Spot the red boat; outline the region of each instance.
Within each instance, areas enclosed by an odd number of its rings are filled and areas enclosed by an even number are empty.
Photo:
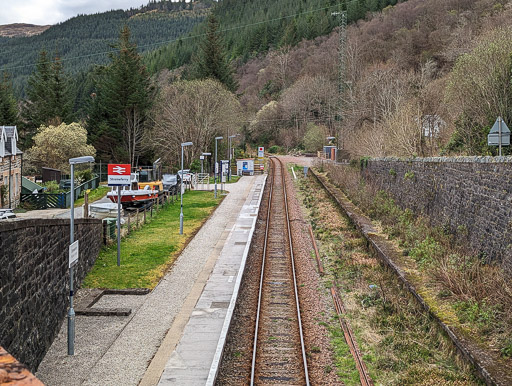
[[[131,173],[131,185],[129,186],[122,187],[121,194],[121,205],[124,207],[137,206],[141,206],[151,201],[158,197],[159,191],[152,189],[151,185],[146,185],[143,189],[139,189],[138,181],[138,177],[136,173]],[[107,196],[112,202],[117,203],[118,199],[118,192],[117,187],[112,187],[111,191],[107,193]]]

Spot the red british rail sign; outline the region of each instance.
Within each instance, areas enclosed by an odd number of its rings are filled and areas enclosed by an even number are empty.
[[[131,164],[108,164],[108,186],[117,186],[130,185],[131,168]]]

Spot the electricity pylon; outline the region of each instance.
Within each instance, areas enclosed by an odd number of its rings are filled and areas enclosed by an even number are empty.
[[[346,54],[347,32],[347,15],[346,11],[342,11],[338,12],[332,12],[331,15],[334,16],[339,16],[340,19],[338,57],[339,62],[338,73],[338,88],[339,96],[338,107],[338,111],[339,131],[341,131],[341,123],[343,119],[344,111],[344,94],[346,86],[345,75],[346,77]],[[336,138],[337,136],[337,149],[342,148],[341,144],[340,135],[342,133],[337,133]]]

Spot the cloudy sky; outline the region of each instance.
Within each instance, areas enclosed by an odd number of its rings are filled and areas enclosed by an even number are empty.
[[[41,25],[53,24],[64,21],[78,14],[88,14],[106,11],[113,9],[127,9],[147,4],[149,0],[1,0],[0,19],[0,25],[15,23],[25,23]]]

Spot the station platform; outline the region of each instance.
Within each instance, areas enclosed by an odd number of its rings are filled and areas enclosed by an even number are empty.
[[[188,320],[177,343],[165,362],[165,366],[162,371],[157,385],[213,385],[221,359],[222,353],[235,305],[261,202],[266,179],[266,175],[256,176],[252,187],[233,225],[228,229],[229,233],[220,253],[214,264],[212,271],[195,305],[188,316]],[[162,365],[162,360],[157,353],[154,359]],[[140,385],[149,384],[154,384],[143,379]],[[169,351],[164,339],[162,348]],[[159,369],[149,369],[158,373]]]
[[[124,294],[104,294],[93,306],[98,309],[127,308],[132,309],[130,315],[76,315],[75,356],[67,356],[67,325],[63,323],[59,333],[38,369],[36,376],[45,384],[58,385],[135,385],[177,384],[182,385],[205,384],[214,378],[229,324],[256,221],[266,179],[266,175],[242,177],[237,183],[224,186],[230,192],[189,243],[157,286],[150,293]]]

